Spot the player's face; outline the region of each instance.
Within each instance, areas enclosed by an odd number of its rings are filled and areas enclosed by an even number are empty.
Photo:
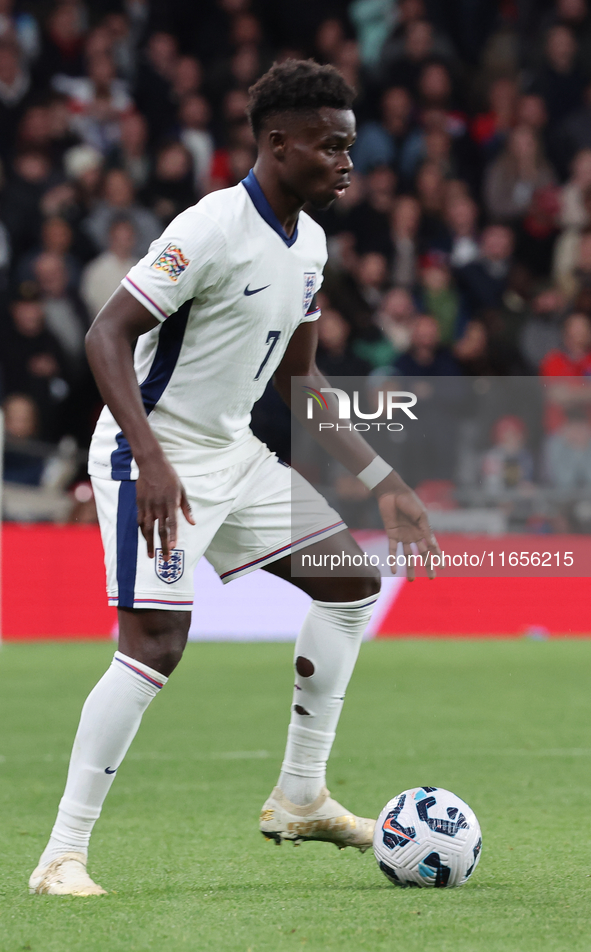
[[[286,137],[283,170],[284,181],[304,202],[308,202],[315,208],[324,209],[343,194],[349,183],[349,175],[353,165],[348,152],[356,139],[355,118],[352,110],[342,110],[322,107],[311,121],[309,117],[297,121]]]

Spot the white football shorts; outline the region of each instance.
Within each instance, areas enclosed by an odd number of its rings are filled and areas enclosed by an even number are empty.
[[[108,599],[111,606],[142,609],[190,610],[193,603],[193,570],[204,554],[224,584],[347,528],[339,515],[309,483],[262,444],[255,455],[222,471],[182,479],[196,525],[190,525],[179,509],[177,546],[167,562],[162,557],[161,548],[156,548],[154,560],[148,557],[146,543],[137,525],[136,484],[134,480],[117,481],[92,477],[92,481],[105,553]],[[155,528],[155,547],[160,542]]]

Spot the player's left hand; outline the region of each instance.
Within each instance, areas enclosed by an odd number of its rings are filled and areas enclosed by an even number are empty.
[[[396,559],[398,544],[402,543],[406,564],[406,576],[409,581],[413,581],[415,577],[414,559],[408,558],[413,554],[411,544],[415,543],[429,578],[433,579],[436,575],[432,560],[433,555],[441,556],[440,548],[429,524],[427,511],[419,498],[403,481],[396,477],[396,482],[388,477],[374,490],[388,538],[390,555]]]

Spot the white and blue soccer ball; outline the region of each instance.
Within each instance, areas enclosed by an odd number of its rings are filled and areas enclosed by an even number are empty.
[[[449,791],[434,787],[419,787],[402,792],[387,803],[376,822],[373,844],[374,853],[380,869],[392,883],[402,886],[443,887],[461,886],[471,877],[479,861],[482,847],[480,826],[474,813],[464,801]]]

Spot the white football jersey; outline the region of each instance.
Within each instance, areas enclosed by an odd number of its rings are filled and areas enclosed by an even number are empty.
[[[211,193],[175,218],[145,256],[124,278],[121,284],[162,323],[139,338],[133,360],[148,420],[166,455],[180,475],[192,476],[218,471],[248,458],[260,445],[250,430],[250,412],[282,359],[291,336],[301,322],[319,318],[313,297],[321,284],[327,254],[324,230],[302,211],[292,238],[288,238],[252,172],[239,185]],[[88,469],[91,476],[121,480],[137,478],[138,471],[127,441],[108,408],[104,406],[91,443]]]

